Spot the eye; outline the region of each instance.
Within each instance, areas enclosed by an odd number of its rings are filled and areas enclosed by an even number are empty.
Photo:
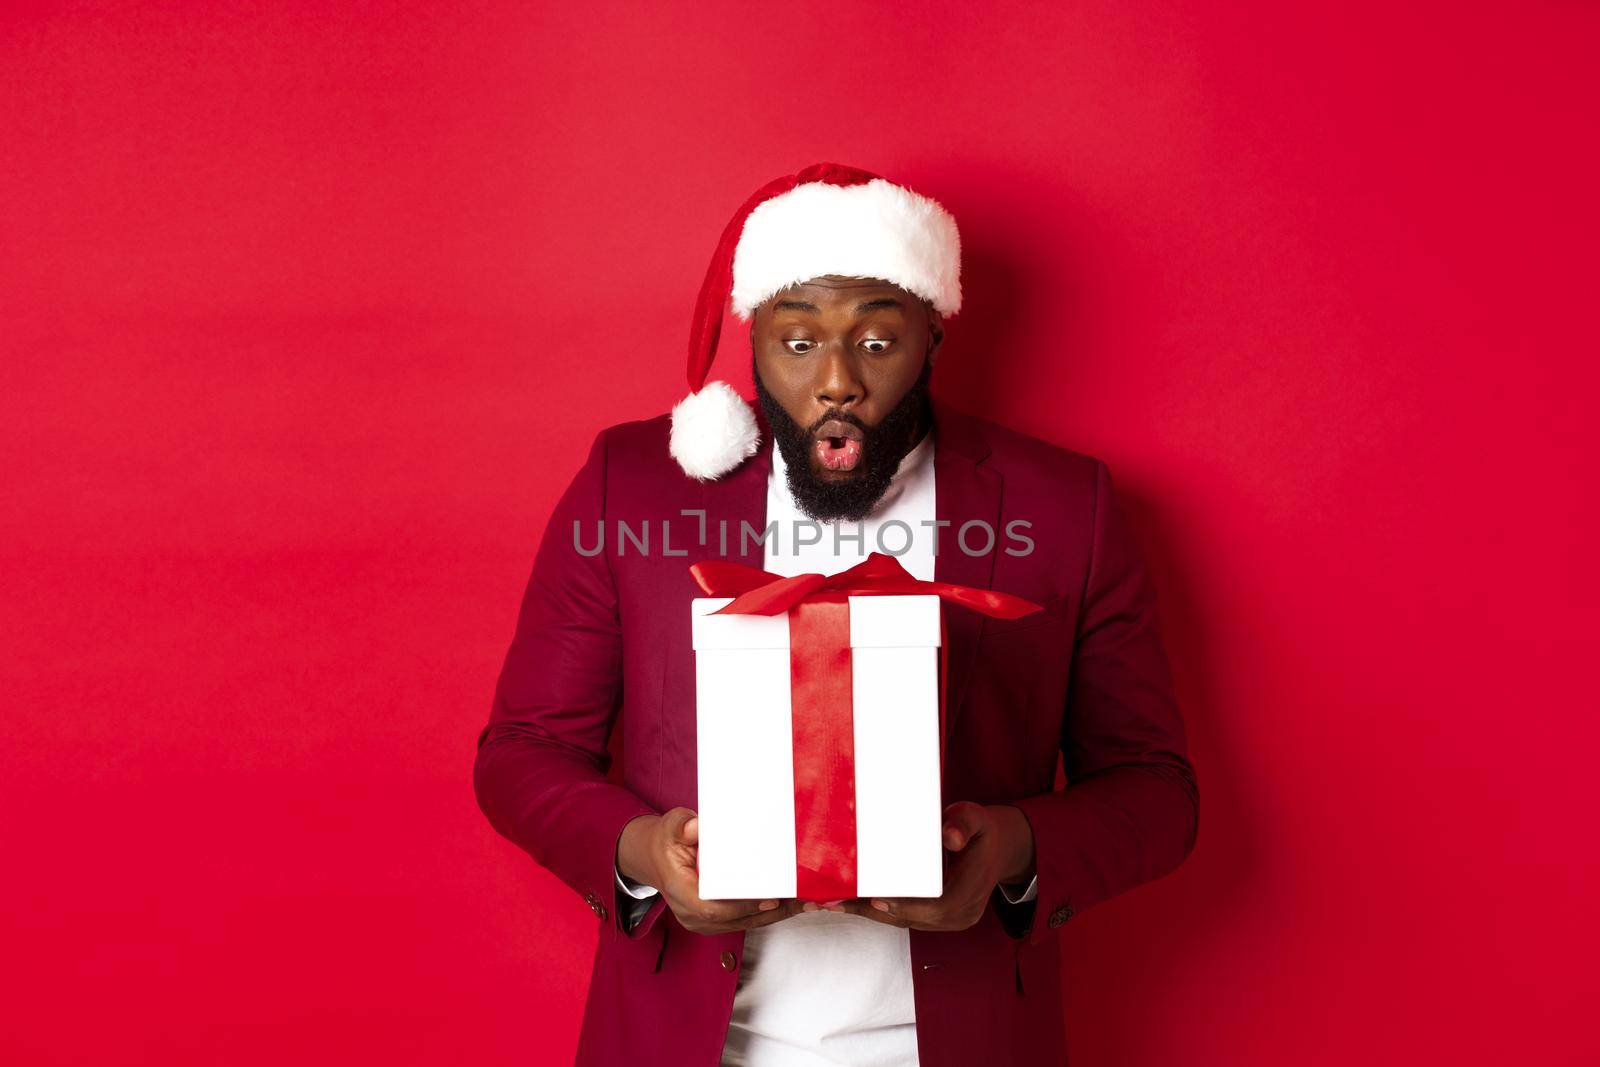
[[[894,343],[892,339],[878,338],[865,338],[859,344],[869,352],[876,354],[886,352]]]
[[[786,339],[782,342],[791,353],[798,354],[806,354],[814,348],[817,343],[811,340],[802,338]]]

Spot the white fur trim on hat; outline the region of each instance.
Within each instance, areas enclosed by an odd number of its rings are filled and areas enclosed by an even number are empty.
[[[748,319],[756,306],[788,286],[822,275],[880,278],[928,300],[940,314],[953,314],[960,307],[960,243],[955,219],[939,203],[883,179],[845,186],[809,181],[757,205],[747,218],[732,261],[732,307],[738,318]]]
[[[687,396],[672,409],[669,450],[687,475],[702,481],[715,479],[730,471],[756,452],[760,442],[760,432],[752,409],[726,381],[707,382],[700,390]]]

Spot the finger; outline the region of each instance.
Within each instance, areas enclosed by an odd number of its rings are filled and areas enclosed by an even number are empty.
[[[664,852],[669,868],[667,877],[675,876],[687,882],[694,895],[698,897],[698,859],[696,846],[675,842],[668,845]]]
[[[710,905],[725,909],[730,913],[737,916],[753,915],[777,909],[782,906],[782,900],[775,898],[758,899],[721,900],[706,902]]]
[[[677,844],[681,843],[684,824],[696,814],[693,810],[682,806],[676,806],[663,813],[659,829],[664,835],[667,841],[672,844]]]
[[[799,901],[785,900],[778,902],[778,907],[767,910],[758,910],[747,914],[735,916],[717,915],[713,917],[702,914],[693,917],[691,929],[700,933],[727,933],[769,925],[789,917],[798,910]]]
[[[958,910],[973,899],[980,896],[986,898],[993,888],[993,884],[987,880],[992,877],[992,868],[986,859],[969,842],[967,848],[952,857],[944,872],[943,894],[933,902],[941,914]]]
[[[746,928],[752,928],[770,925],[788,918],[797,913],[799,901],[787,901],[776,908],[768,911],[760,912],[746,923]]]
[[[869,898],[866,902],[868,912],[874,917],[880,917],[895,924],[928,929],[942,929],[946,924],[946,919],[958,899],[947,889],[946,895],[936,898],[889,898],[881,897]]]
[[[892,926],[937,928],[936,917],[927,910],[928,901],[903,898],[869,898],[864,900],[861,915]]]
[[[692,814],[684,821],[679,830],[679,840],[685,845],[698,845],[698,814]]]
[[[971,802],[957,802],[946,808],[943,819],[943,844],[949,851],[961,851],[975,837],[980,835],[985,828],[984,812],[981,806]]]
[[[701,901],[700,913],[707,922],[742,924],[750,920],[782,909],[782,901],[770,898],[763,900],[752,899]]]
[[[845,899],[840,899],[825,901],[813,901],[811,900],[803,901],[801,905],[801,910],[806,911],[816,911],[825,910],[836,911],[840,910],[839,905],[843,904]]]
[[[903,919],[873,906],[871,900],[858,898],[852,901],[846,901],[842,908],[847,912],[878,923],[894,926],[902,926],[907,925]]]

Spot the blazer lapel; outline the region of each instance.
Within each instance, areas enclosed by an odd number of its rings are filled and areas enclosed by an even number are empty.
[[[980,588],[991,588],[995,555],[998,550],[1003,481],[999,473],[982,464],[990,450],[971,418],[934,400],[936,518],[950,525],[938,527],[935,579]],[[982,618],[975,612],[958,608],[946,611],[947,698],[945,739],[948,744],[963,705],[967,685],[978,649]],[[979,556],[962,551],[959,535],[962,524],[977,521],[988,524],[988,531],[976,527],[967,541],[975,548],[988,547],[989,551]]]

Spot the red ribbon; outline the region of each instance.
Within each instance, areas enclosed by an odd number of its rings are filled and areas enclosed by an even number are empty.
[[[797,899],[823,901],[856,897],[856,852],[853,700],[848,597],[866,595],[933,595],[998,619],[1016,619],[1041,609],[1039,605],[1010,594],[912,577],[895,557],[874,551],[864,562],[834,575],[807,574],[785,577],[724,559],[693,563],[689,571],[707,596],[731,596],[734,600],[712,614],[789,615],[792,716],[796,827]],[[940,685],[941,774],[943,760],[945,645],[941,616]]]
[[[1011,594],[937,581],[922,581],[911,576],[895,557],[874,551],[865,561],[835,575],[805,574],[785,578],[750,566],[726,560],[706,560],[691,565],[690,572],[707,596],[732,596],[735,600],[714,613],[775,615],[785,611],[813,595],[824,592],[845,595],[935,595],[946,601],[957,603],[991,617],[1012,620],[1041,610],[1041,606]]]

